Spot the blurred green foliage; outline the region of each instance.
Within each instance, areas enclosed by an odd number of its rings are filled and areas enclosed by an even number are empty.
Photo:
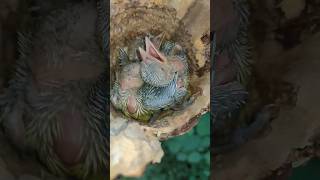
[[[293,171],[291,177],[290,176],[289,180],[319,180],[320,178],[320,159],[315,158],[309,161],[305,164],[299,167],[293,169]]]
[[[184,135],[173,138],[166,141],[161,144],[165,152],[165,155],[162,160],[160,164],[153,164],[148,166],[143,177],[139,178],[119,178],[122,180],[189,180],[205,180],[209,179],[210,171],[210,148],[209,150],[210,142],[210,117],[209,112],[201,117],[198,125],[189,132]]]

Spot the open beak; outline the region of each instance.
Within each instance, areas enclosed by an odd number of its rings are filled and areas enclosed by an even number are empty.
[[[148,59],[147,60],[148,55],[147,52],[140,47],[139,48],[139,54],[142,61],[147,61]]]
[[[164,40],[166,34],[163,32],[161,33],[155,37],[153,38],[153,42],[154,46],[158,49],[160,49],[161,46]]]
[[[165,62],[166,60],[165,56],[160,52],[159,52],[155,46],[148,37],[145,37],[146,51],[147,54],[156,59],[160,61],[161,62]]]

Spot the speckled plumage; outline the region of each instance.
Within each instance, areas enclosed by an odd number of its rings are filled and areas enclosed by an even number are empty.
[[[216,29],[217,33],[216,47],[214,51],[214,73],[213,75],[214,83],[212,84],[213,94],[211,102],[212,108],[212,116],[214,124],[213,129],[212,153],[223,153],[234,149],[246,142],[257,134],[267,126],[269,122],[273,117],[273,106],[268,105],[257,111],[255,115],[250,114],[251,119],[247,120],[243,113],[243,107],[248,99],[249,95],[246,88],[251,75],[251,67],[252,63],[250,55],[250,50],[248,33],[249,19],[249,10],[247,0],[216,0],[216,4],[227,7],[226,11],[218,11],[216,21],[218,21],[218,25]]]
[[[217,40],[214,52],[214,73],[213,94],[211,102],[212,108],[212,116],[214,123],[214,130],[213,135],[215,140],[213,143],[213,153],[222,153],[232,149],[244,143],[256,132],[260,131],[262,127],[267,123],[267,118],[256,117],[252,124],[246,127],[236,127],[239,123],[239,116],[241,112],[241,108],[246,102],[248,98],[248,94],[246,87],[251,75],[251,64],[249,42],[247,33],[248,33],[249,18],[248,5],[246,0],[231,0],[221,1],[219,0],[215,3],[228,8],[224,11],[218,11],[216,20],[218,25],[216,29]]]
[[[251,65],[249,57],[248,41],[246,36],[248,23],[248,8],[246,2],[242,0],[229,0],[216,2],[216,3],[226,7],[229,1],[232,6],[230,11],[226,10],[227,14],[221,11],[216,23],[218,24],[223,21],[223,14],[228,19],[229,17],[235,19],[226,24],[222,24],[216,31],[213,41],[213,48],[212,52],[214,53],[212,57],[214,62],[214,68],[212,88],[213,88],[213,98],[211,102],[213,111],[212,113],[216,115],[231,112],[239,108],[243,104],[244,104],[248,94],[245,88],[246,83],[251,71],[250,67]],[[233,25],[237,26],[237,28],[230,30]],[[227,29],[224,33],[219,31]]]
[[[105,115],[107,106],[106,82],[107,78],[105,66],[106,38],[103,31],[107,28],[104,16],[107,7],[97,6],[93,3],[85,3],[71,4],[64,8],[54,11],[36,22],[32,32],[21,34],[19,38],[20,56],[16,64],[13,76],[5,93],[0,96],[1,123],[13,142],[23,150],[29,149],[36,152],[41,160],[53,173],[62,175],[66,173],[81,178],[85,178],[101,171],[108,167],[107,156],[107,147],[106,143],[108,128]],[[103,1],[99,3],[107,3]]]
[[[148,121],[155,112],[164,109],[169,108],[182,101],[183,97],[187,96],[188,80],[188,67],[186,57],[181,47],[172,42],[168,41],[163,42],[158,38],[151,36],[152,42],[146,36],[144,44],[139,38],[132,44],[146,46],[146,51],[141,48],[132,47],[138,51],[137,55],[132,55],[130,49],[126,48],[120,49],[119,52],[118,60],[120,67],[120,72],[117,72],[116,79],[112,89],[111,100],[115,108],[120,109],[125,115],[141,121]],[[140,72],[138,77],[137,71],[132,75],[134,68],[126,68],[131,65],[135,63]],[[132,79],[132,77],[143,81],[143,83],[136,84],[134,80],[127,81],[124,79]],[[124,89],[122,84],[126,84],[129,88]],[[133,59],[129,57],[136,57],[139,59]],[[132,108],[133,104],[136,108]],[[151,47],[154,49],[147,49]],[[124,71],[127,69],[130,71]],[[138,86],[133,86],[135,84]]]

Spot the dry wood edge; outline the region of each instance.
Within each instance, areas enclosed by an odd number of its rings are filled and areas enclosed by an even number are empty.
[[[159,139],[163,140],[186,133],[196,125],[200,116],[209,110],[210,98],[210,68],[206,67],[210,65],[207,53],[208,47],[208,43],[204,43],[202,40],[203,35],[208,32],[209,22],[208,18],[209,11],[200,15],[196,13],[200,7],[204,7],[204,4],[209,2],[203,0],[196,3],[188,2],[188,6],[193,5],[199,8],[182,8],[184,12],[177,11],[171,7],[168,7],[156,1],[156,5],[152,7],[152,2],[146,6],[148,7],[159,8],[168,14],[170,14],[175,17],[178,14],[184,14],[183,18],[180,20],[177,18],[173,18],[170,26],[174,27],[181,34],[185,36],[176,38],[181,41],[182,45],[188,49],[191,67],[191,77],[190,83],[192,87],[192,93],[198,93],[199,88],[202,94],[196,96],[195,102],[191,106],[160,119],[158,121],[155,125],[151,125],[141,124],[142,129],[147,133],[156,135]],[[130,32],[129,40],[135,34],[142,34],[139,32],[134,33],[127,28],[129,27],[122,27],[117,23],[123,22],[122,17],[127,17],[131,10],[127,11],[122,10],[118,7],[122,6],[126,8],[123,9],[140,6],[144,2],[131,5],[128,2],[123,4],[117,4],[117,1],[114,1],[115,9],[113,13],[115,23],[111,23],[115,29],[120,27],[125,32]],[[112,39],[117,39],[117,41],[111,39],[111,48],[115,49],[124,44],[128,39],[119,40],[120,34],[118,33],[112,33],[118,37]],[[200,25],[189,24],[188,19],[193,19],[192,13],[198,15],[197,19],[202,20],[196,22]],[[161,26],[167,28],[167,31],[172,33],[172,29],[168,28],[168,24]],[[174,22],[182,23],[178,29]],[[115,116],[120,116],[121,112],[116,112]],[[143,27],[142,33],[149,28]],[[150,30],[154,31],[153,26],[149,26]],[[174,0],[168,3],[174,4]],[[112,57],[117,56],[114,53]],[[144,10],[148,11],[145,6]],[[152,17],[152,13],[148,15]],[[190,36],[189,32],[193,32]],[[133,13],[134,17],[137,14]],[[182,24],[188,24],[186,26]],[[170,37],[176,37],[175,35]]]

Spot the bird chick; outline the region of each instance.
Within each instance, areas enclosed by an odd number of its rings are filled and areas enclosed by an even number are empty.
[[[182,86],[180,86],[178,79],[178,73],[176,72],[173,79],[168,86],[164,87],[154,87],[147,84],[142,87],[139,92],[139,96],[141,96],[142,102],[145,108],[149,110],[154,111],[158,110],[165,109],[173,105],[174,105],[181,100],[181,98],[185,96],[187,89]]]
[[[158,37],[154,39],[156,43],[152,43],[148,37],[145,37],[145,41],[146,51],[139,46],[137,56],[141,62],[135,62],[131,60],[129,55],[122,49],[120,49],[118,59],[120,66],[120,72],[116,74],[116,80],[113,86],[111,96],[111,101],[115,108],[121,110],[126,115],[135,119],[147,122],[155,112],[172,106],[180,102],[187,93],[188,80],[187,65],[184,55],[180,57],[172,52],[177,49],[181,49],[174,45],[169,47],[169,43],[162,45],[166,51],[163,53],[158,50],[161,46],[161,42]]]
[[[72,4],[54,11],[35,22],[31,32],[19,35],[20,56],[16,63],[13,75],[4,94],[0,96],[0,122],[13,143],[18,146],[25,150],[30,150],[36,152],[39,158],[48,168],[52,173],[60,175],[66,174],[84,179],[92,175],[97,174],[105,169],[109,163],[107,159],[107,131],[106,110],[107,106],[106,83],[105,65],[102,45],[96,40],[103,40],[102,29],[98,28],[97,24],[103,25],[107,22],[99,21],[108,14],[99,11],[105,6],[98,7],[92,1]]]
[[[140,59],[142,60],[141,65],[141,75],[144,81],[145,82],[153,86],[158,87],[162,87],[166,86],[172,81],[175,71],[174,67],[169,63],[167,57],[164,56],[153,44],[148,37],[145,37],[145,41],[146,51],[145,51],[140,47],[139,46],[139,51]]]
[[[142,62],[141,69],[141,75],[144,81],[149,84],[156,87],[162,87],[168,85],[172,81],[175,72],[178,72],[178,75],[181,80],[186,80],[188,75],[188,66],[186,56],[179,45],[169,41],[163,43],[161,42],[157,44],[158,48],[151,41],[148,37],[145,37],[146,51],[141,48],[139,48],[140,57]]]
[[[144,83],[142,79],[140,74],[141,70],[141,63],[133,61],[131,57],[127,53],[124,49],[120,48],[119,53],[118,59],[119,65],[118,72],[116,72],[116,79],[113,85],[111,92],[111,101],[114,107],[122,111],[126,116],[131,117],[135,119],[143,121],[147,121],[150,117],[150,113],[145,110],[141,103],[141,100],[138,95],[138,91]]]
[[[177,77],[176,84],[177,82],[177,87],[183,89],[187,89],[188,85],[188,65],[186,56],[179,45],[169,41],[162,43],[161,41],[158,45],[159,49],[152,43],[148,37],[145,37],[146,51],[139,47],[139,51],[141,59],[141,76],[144,82],[152,86],[157,87],[165,87],[169,86],[169,84],[173,82],[173,79],[176,73]],[[182,96],[186,95],[186,91],[182,91],[181,90],[182,94],[178,93],[176,99],[180,99]]]
[[[215,19],[213,20],[214,24],[213,29],[216,33],[217,53],[223,55],[223,59],[228,59],[227,61],[231,60],[233,65],[229,65],[234,67],[232,68],[236,73],[237,80],[243,84],[247,83],[250,77],[251,66],[250,49],[248,37],[248,29],[249,9],[246,0],[217,0],[216,5],[213,11]],[[222,77],[226,75],[234,72],[229,73],[223,73]],[[231,71],[231,68],[228,68],[227,71]]]
[[[121,110],[124,114],[128,116],[136,119],[140,119],[147,122],[150,113],[145,110],[144,109],[141,103],[141,101],[137,93],[144,83],[141,78],[140,73],[140,63],[132,63],[126,65],[122,67],[120,73],[116,73],[116,80],[113,86],[111,93],[111,101],[115,108]]]

